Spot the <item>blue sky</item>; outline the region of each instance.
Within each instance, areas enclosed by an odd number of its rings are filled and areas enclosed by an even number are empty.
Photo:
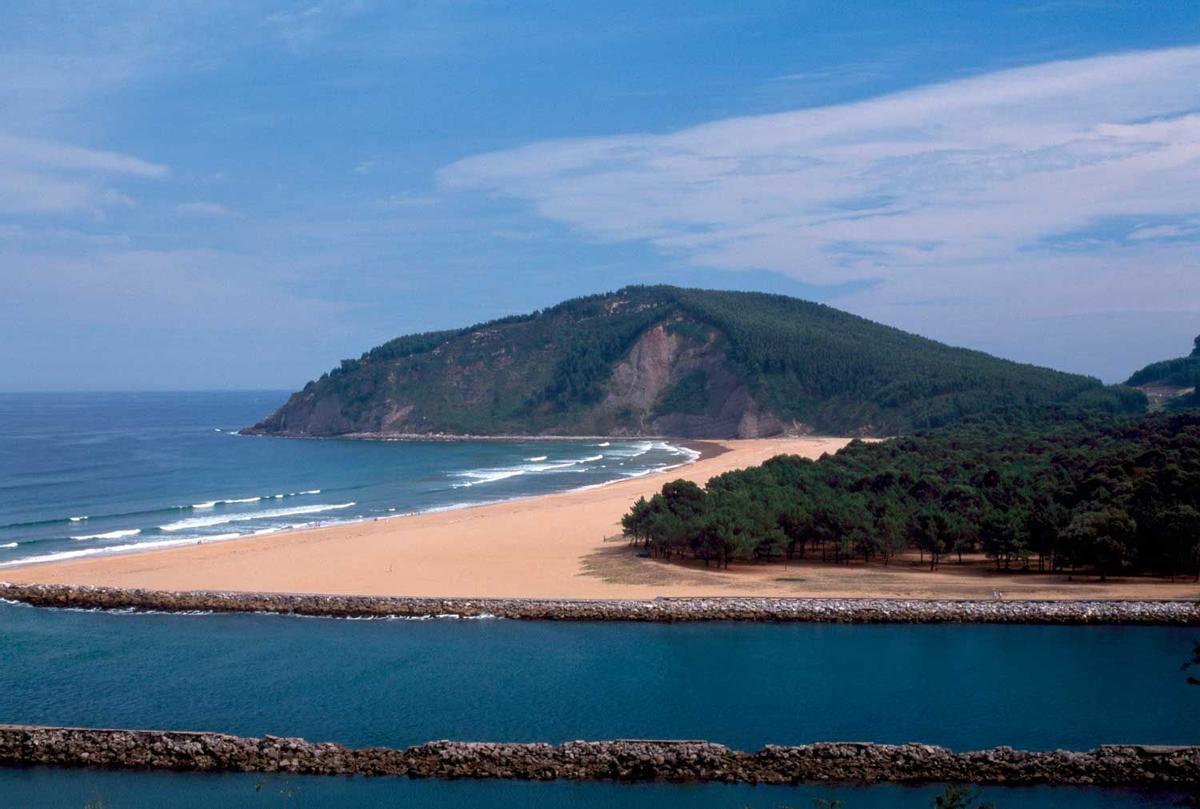
[[[0,390],[296,387],[338,361],[398,334],[466,324],[632,283],[662,282],[798,294],[954,344],[1116,380],[1146,361],[1188,353],[1200,315],[1200,4],[1179,2],[727,3],[232,2],[83,4],[6,2],[0,54]]]

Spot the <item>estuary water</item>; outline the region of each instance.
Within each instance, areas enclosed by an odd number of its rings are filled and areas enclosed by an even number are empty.
[[[310,441],[238,436],[236,430],[256,422],[287,399],[286,392],[0,394],[0,567],[26,560],[71,558],[268,533],[329,523],[456,507],[597,485],[683,464],[696,457],[692,450],[660,441],[570,441],[376,442],[337,440]]]
[[[246,774],[133,773],[33,768],[25,770],[0,770],[0,809],[29,809],[211,809],[215,807],[252,807],[264,809],[358,809],[380,807],[391,809],[693,809],[811,809],[817,799],[842,801],[842,809],[927,809],[942,786],[880,786],[812,785],[780,787],[711,784],[695,785],[477,781],[422,781],[394,778],[336,778],[267,776]],[[1178,791],[1063,787],[989,787],[981,795],[1000,809],[1169,809],[1184,797]]]
[[[1188,685],[1179,669],[1197,633],[1189,628],[930,625],[639,624],[527,622],[493,619],[361,620],[218,614],[181,615],[86,612],[0,604],[0,721],[68,725],[212,730],[247,735],[294,735],[355,745],[407,745],[437,739],[556,742],[575,739],[640,738],[706,739],[744,749],[818,741],[930,742],[961,750],[1003,745],[1035,749],[1087,749],[1104,742],[1180,744],[1199,742],[1200,688]]]
[[[355,620],[256,615],[122,613],[41,609],[0,602],[0,721],[104,727],[203,729],[250,735],[295,735],[356,745],[404,745],[442,738],[555,742],[580,738],[696,738],[752,750],[766,743],[800,743],[823,740],[924,741],[963,750],[1004,744],[1035,749],[1091,747],[1104,742],[1191,743],[1199,741],[1200,688],[1187,685],[1179,668],[1196,633],[1188,629],[1147,627],[897,626],[722,624],[682,625],[523,622],[494,619]],[[651,807],[809,807],[814,798],[841,798],[846,809],[929,806],[935,787],[760,787],[410,781],[406,779],[285,778],[0,768],[0,807],[129,807],[190,806]],[[1036,788],[987,790],[997,807],[1165,807],[1180,796],[1144,790]]]

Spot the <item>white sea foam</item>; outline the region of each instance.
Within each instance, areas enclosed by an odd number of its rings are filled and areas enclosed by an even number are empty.
[[[79,516],[75,516],[69,517],[69,522],[79,522],[84,521],[88,519],[88,515],[83,515]]]
[[[458,477],[469,478],[466,482],[454,484],[454,488],[461,488],[494,482],[518,476],[525,474],[527,470],[519,468],[511,468],[507,469],[477,470],[456,473]]]
[[[610,456],[626,458],[632,458],[639,457],[651,451],[655,446],[654,442],[643,441],[637,443],[630,447],[614,449],[607,452]]]
[[[502,467],[471,470],[453,473],[455,477],[468,478],[466,482],[454,484],[452,488],[461,488],[495,482],[530,473],[539,473],[559,471],[586,471],[573,468],[580,465],[604,459],[604,454],[590,456],[546,463],[541,463],[549,456],[537,456],[525,460],[533,462],[513,467]]]
[[[19,543],[17,542],[10,542],[8,543],[0,544],[0,549],[9,549],[13,548],[18,547]]]
[[[601,447],[606,447],[610,446],[611,442],[605,441],[606,442],[601,442],[596,445],[596,446]]]
[[[221,499],[192,504],[191,508],[197,510],[210,509],[217,505],[234,504],[241,504],[261,501],[263,498],[259,496],[252,497]]]
[[[276,509],[270,509],[251,512],[237,512],[187,519],[158,526],[161,530],[169,532],[240,522],[323,512],[354,507],[355,502],[339,504],[322,504]]]
[[[323,491],[320,489],[313,489],[311,490],[307,490],[296,493],[298,495],[316,495],[321,493]]]
[[[233,533],[201,537],[195,536],[175,539],[138,542],[68,551],[64,551],[36,556],[24,557],[8,561],[0,562],[0,568],[35,562],[38,563],[60,561],[98,555],[106,555],[136,551],[157,549],[231,539],[244,535]]]
[[[75,540],[103,540],[120,538],[139,535],[142,529],[121,529],[108,532],[88,535],[79,535],[71,536],[70,539]]]
[[[467,501],[440,506],[431,507],[414,512],[409,512],[396,516],[408,516],[418,514],[433,514],[454,511],[516,500],[527,499],[524,497],[519,498]]]
[[[668,444],[662,444],[663,448],[677,455],[682,455],[686,456],[691,460],[695,460],[700,458],[702,454],[700,451],[687,447]]]

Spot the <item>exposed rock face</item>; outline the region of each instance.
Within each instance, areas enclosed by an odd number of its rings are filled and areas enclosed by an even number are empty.
[[[702,437],[708,436],[755,438],[785,433],[785,423],[755,400],[746,385],[727,367],[724,354],[714,334],[701,343],[670,331],[665,325],[660,324],[647,330],[634,344],[627,356],[615,366],[608,385],[609,393],[597,409],[602,416],[595,428],[599,431],[620,434]],[[682,383],[695,374],[704,380],[704,405],[688,413],[660,406],[673,387]],[[618,415],[624,411],[634,414],[637,421],[632,429],[620,427]]]
[[[646,330],[636,341],[625,358],[614,367],[608,392],[601,406],[608,409],[628,408],[639,414],[649,414],[658,400],[683,369],[680,359],[686,347],[685,340],[679,335],[670,333],[660,324]],[[689,365],[694,365],[698,351],[694,349],[688,352]],[[639,425],[643,432],[649,425],[644,422]]]
[[[538,780],[711,781],[782,784],[822,781],[861,782],[952,782],[1033,784],[1176,785],[1200,782],[1200,747],[1105,745],[1088,752],[1028,752],[1005,747],[962,753],[924,744],[822,743],[790,747],[772,745],[750,754],[709,742],[636,740],[578,741],[561,744],[433,742],[404,749],[354,748],[293,738],[245,738],[226,734],[0,725],[0,765],[255,772],[324,775],[383,775],[428,778],[491,778]]]
[[[933,623],[1106,624],[1200,626],[1200,601],[1051,601],[791,598],[729,597],[590,600],[580,599],[511,599],[429,598],[197,591],[179,592],[63,585],[0,583],[0,598],[43,607],[171,611],[261,612],[336,617],[489,617],[532,620],[666,622],[721,621],[855,623]]]

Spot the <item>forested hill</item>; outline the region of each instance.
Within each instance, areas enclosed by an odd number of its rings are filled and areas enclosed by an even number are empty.
[[[686,437],[750,437],[784,433],[887,435],[954,422],[966,415],[1001,408],[1030,408],[1056,402],[1114,412],[1141,411],[1145,397],[1129,388],[1106,388],[1094,379],[1002,360],[980,352],[954,348],[821,305],[779,295],[708,291],[654,285],[570,300],[545,310],[459,329],[400,337],[347,361],[293,395],[283,407],[247,432],[316,436],[355,434],[447,434],[666,435]]]
[[[1155,405],[1160,405],[1169,410],[1181,410],[1200,406],[1200,393],[1196,392],[1200,385],[1200,335],[1194,340],[1194,348],[1189,356],[1154,363],[1134,373],[1126,383],[1144,390]]]

